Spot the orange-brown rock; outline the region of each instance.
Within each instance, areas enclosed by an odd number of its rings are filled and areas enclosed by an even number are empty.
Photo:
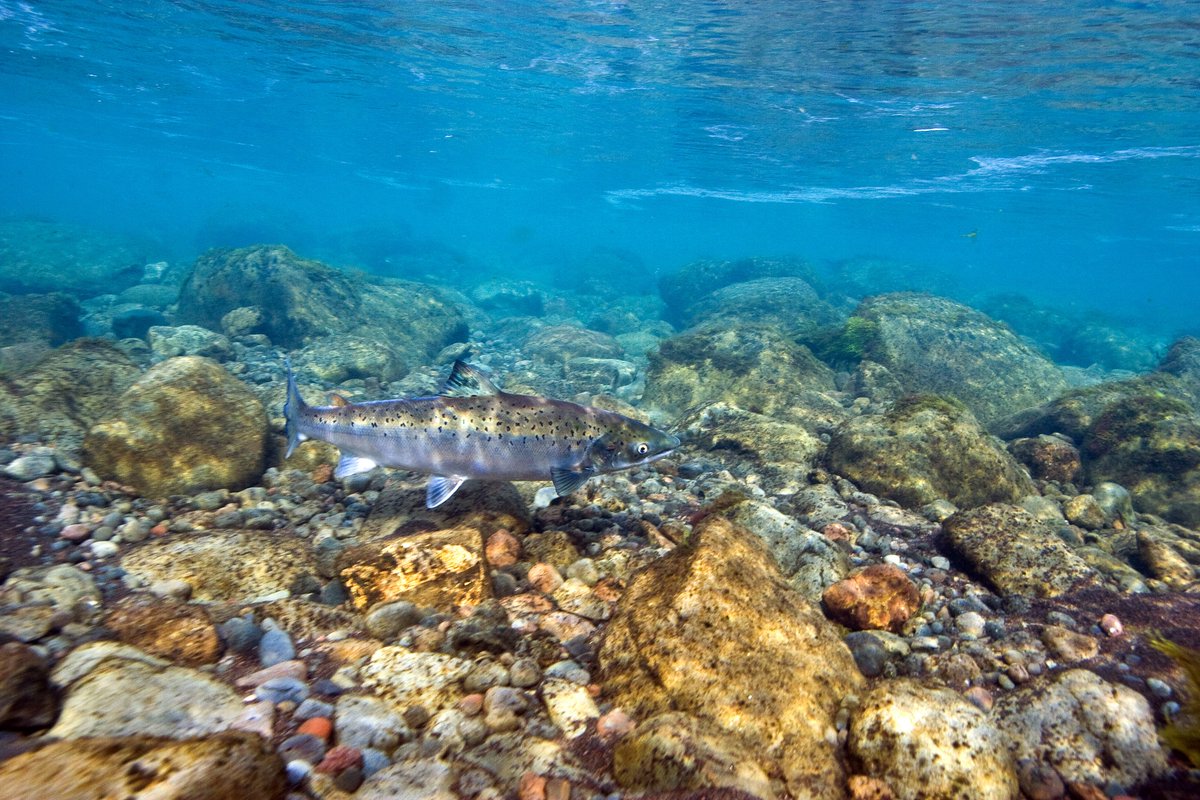
[[[508,531],[504,529],[499,529],[488,536],[485,549],[488,563],[492,568],[501,568],[514,565],[519,559],[521,554],[520,541]]]
[[[261,800],[282,800],[287,787],[283,763],[270,744],[255,734],[231,731],[200,739],[176,739],[140,736],[67,740],[55,742],[35,751],[24,753],[0,764],[0,796],[8,800],[104,800],[108,798],[155,798],[159,800],[226,800],[233,797]]]
[[[607,699],[641,721],[665,712],[683,712],[698,721],[697,735],[713,734],[726,743],[721,748],[752,754],[760,771],[771,777],[771,787],[757,796],[799,796],[819,800],[845,797],[845,778],[834,747],[826,737],[842,698],[860,689],[864,681],[837,629],[786,581],[759,537],[721,517],[711,516],[698,526],[687,544],[651,563],[633,578],[609,626],[598,654]],[[629,785],[668,787],[672,781],[656,774],[656,761],[631,751],[623,775]]]
[[[420,606],[441,609],[476,605],[492,595],[481,533],[475,528],[457,527],[449,529],[389,537],[348,549],[338,557],[339,572],[356,610],[365,611],[378,603],[405,600]]]
[[[158,600],[151,597],[134,595],[124,599],[106,616],[105,625],[116,633],[121,640],[148,653],[185,666],[197,666],[214,662],[220,657],[220,639],[212,621],[201,607],[182,603]]]
[[[854,630],[879,629],[899,633],[908,619],[917,611],[920,605],[919,592],[909,577],[897,566],[890,564],[876,564],[868,567],[853,575],[830,586],[823,594],[822,599],[827,613],[830,618]]]
[[[11,642],[0,646],[0,729],[19,730],[29,730],[46,727],[53,723],[58,710],[58,700],[50,684],[48,667],[44,659],[31,647],[23,643]]]

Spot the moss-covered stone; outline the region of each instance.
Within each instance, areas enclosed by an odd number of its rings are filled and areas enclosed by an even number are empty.
[[[620,358],[624,353],[623,349],[617,341],[607,334],[573,325],[554,325],[537,329],[525,338],[522,349],[528,356],[553,364],[562,364],[577,357],[600,358]]]
[[[708,294],[729,285],[763,278],[788,276],[807,277],[813,272],[805,262],[793,259],[747,258],[735,260],[698,260],[685,265],[675,272],[663,275],[659,280],[659,291],[666,305],[666,319],[676,325],[685,324],[688,309]]]
[[[57,346],[84,334],[80,321],[81,309],[75,298],[61,291],[48,294],[13,296],[0,293],[0,347],[26,342],[43,342],[52,346]]]
[[[46,354],[23,372],[6,378],[0,377],[0,437],[14,437],[27,433],[70,450],[79,446],[87,429],[116,406],[118,397],[138,378],[139,368],[109,341],[80,339]]]
[[[908,392],[950,395],[964,402],[985,425],[1025,408],[1040,405],[1062,392],[1068,386],[1059,369],[1006,326],[968,307],[940,297],[907,293],[879,295],[863,302],[854,315],[865,321],[857,324],[857,337],[869,351],[865,354],[884,365]]]
[[[258,397],[213,360],[190,356],[166,360],[143,375],[119,398],[113,410],[90,429],[84,442],[85,461],[102,476],[130,485],[151,498],[219,488],[239,489],[255,481],[262,473],[267,443],[267,415]]]
[[[301,258],[286,247],[262,245],[240,249],[210,251],[199,258],[180,294],[178,320],[218,331],[226,314],[242,307],[258,307],[263,317],[254,330],[266,334],[274,344],[289,348],[331,349],[328,337],[350,336],[367,341],[389,354],[390,373],[378,376],[388,381],[402,376],[420,359],[431,358],[448,344],[466,339],[469,330],[463,313],[449,292],[432,286],[351,274],[316,261]]]
[[[802,336],[823,326],[833,324],[838,316],[834,309],[822,300],[809,283],[799,277],[771,277],[736,283],[717,289],[691,306],[685,316],[687,323],[693,325],[713,321],[723,321],[731,325],[740,325],[748,322],[774,324],[794,336]]]
[[[708,517],[684,546],[648,566],[633,579],[610,623],[598,654],[605,687],[614,703],[641,718],[673,710],[691,714],[706,729],[741,742],[768,775],[782,777],[782,792],[813,798],[841,798],[845,780],[834,750],[825,737],[841,698],[861,687],[863,680],[835,627],[786,583],[758,537],[720,517]]]
[[[736,325],[709,323],[662,342],[658,352],[651,354],[644,403],[672,417],[707,404],[722,402],[762,415],[791,420],[815,427],[827,426],[841,419],[844,413],[838,403],[829,396],[835,389],[832,370],[815,358],[807,348],[794,342],[774,326]]]
[[[927,395],[904,397],[886,415],[867,415],[849,419],[833,431],[826,456],[830,468],[869,491],[892,499],[908,507],[918,507],[944,497],[960,507],[969,508],[993,502],[1014,502],[1035,491],[1031,480],[1006,450],[984,431],[970,411],[955,400]]]

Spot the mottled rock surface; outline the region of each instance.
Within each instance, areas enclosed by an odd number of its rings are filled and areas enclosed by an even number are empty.
[[[281,759],[259,735],[240,732],[227,732],[204,738],[179,740],[167,738],[138,736],[60,741],[0,763],[0,795],[6,798],[70,800],[104,800],[108,798],[154,798],[158,800],[226,800],[235,796],[260,800],[283,800],[287,786]]]
[[[267,438],[267,415],[256,395],[214,361],[198,357],[183,357],[166,360],[148,371],[124,392],[107,415],[90,429],[84,442],[86,462],[101,475],[132,486],[152,498],[219,488],[240,489],[256,480],[263,472]]]
[[[474,527],[453,529],[397,536],[346,549],[338,558],[339,573],[350,595],[351,604],[363,612],[378,604],[404,600],[422,606],[448,610],[460,606],[474,606],[491,596],[491,585],[483,550],[483,537]]]
[[[983,712],[952,689],[927,687],[909,680],[892,680],[877,685],[863,696],[859,708],[852,714],[848,742],[850,754],[862,773],[885,780],[898,800],[934,798],[961,800],[1015,800],[1019,794],[1016,774],[1003,737]]]
[[[844,777],[825,735],[839,698],[861,685],[861,676],[833,626],[784,581],[773,559],[754,535],[718,516],[699,525],[688,545],[652,563],[632,580],[609,627],[598,654],[604,682],[614,703],[643,718],[670,710],[689,713],[714,732],[739,738],[759,756],[762,770],[782,776],[782,788],[816,798],[841,797]]]
[[[774,277],[734,283],[717,289],[688,308],[686,313],[689,324],[719,320],[730,326],[740,327],[749,322],[771,322],[795,336],[833,323],[837,316],[834,310],[821,299],[809,283],[799,277]]]
[[[854,630],[879,629],[899,633],[907,621],[920,607],[919,593],[913,581],[898,567],[888,564],[870,565],[846,579],[829,586],[823,593],[823,602],[830,618]]]
[[[752,532],[762,540],[792,587],[799,591],[810,603],[817,604],[828,587],[845,577],[849,566],[844,553],[820,533],[806,528],[791,517],[764,503],[747,500],[738,503],[724,512],[728,519]]]
[[[1022,508],[1003,504],[996,504],[954,514],[943,523],[948,543],[967,566],[1003,595],[1054,597],[1081,586],[1094,583],[1098,578],[1091,568],[1058,538],[1053,529]]]
[[[177,602],[163,601],[144,595],[134,595],[121,601],[106,615],[105,625],[116,633],[121,640],[146,652],[184,666],[194,667],[215,662],[220,655],[220,641],[212,621],[201,607]]]
[[[849,419],[833,431],[826,458],[831,468],[870,492],[888,497],[908,507],[919,507],[944,497],[960,507],[970,508],[994,502],[1014,502],[1036,490],[1029,478],[1008,452],[983,429],[970,411],[954,402],[924,394],[899,400],[885,415],[866,415]]]
[[[875,296],[863,302],[854,314],[874,326],[874,334],[865,354],[886,367],[908,392],[951,395],[967,405],[984,425],[1021,410],[1048,402],[1068,387],[1058,367],[1015,334],[1008,326],[964,305],[939,297],[908,293],[898,293]]]
[[[62,223],[33,220],[0,221],[0,284],[15,294],[67,292],[81,298],[120,291],[142,280],[145,265],[152,255],[153,247],[145,241],[100,230]]]
[[[1166,771],[1167,763],[1156,734],[1153,713],[1144,697],[1130,688],[1108,682],[1089,670],[1076,669],[1054,674],[999,699],[994,710],[997,726],[1008,736],[1015,759],[1031,758],[1051,764],[1066,781],[1105,786],[1111,781],[1125,788]]]
[[[38,342],[58,346],[69,340],[83,335],[84,330],[80,322],[81,308],[73,296],[59,292],[47,294],[12,296],[0,292],[0,347],[27,342]]]
[[[11,730],[34,730],[51,726],[57,714],[59,700],[49,681],[49,671],[46,661],[30,647],[20,643],[10,642],[0,646],[0,729]]]

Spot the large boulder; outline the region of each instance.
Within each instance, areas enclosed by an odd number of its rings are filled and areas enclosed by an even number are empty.
[[[81,309],[76,299],[69,294],[55,292],[48,294],[13,296],[0,293],[0,347],[27,342],[41,342],[55,347],[84,334],[80,321]]]
[[[258,397],[217,363],[202,357],[190,356],[166,360],[145,373],[119,398],[113,410],[90,429],[84,442],[85,459],[100,475],[132,486],[144,495],[154,497],[192,493],[219,488],[240,489],[260,478],[264,465],[268,433],[267,414]]]
[[[467,339],[468,327],[462,312],[448,291],[416,283],[354,275],[316,261],[302,259],[285,247],[261,245],[242,249],[210,251],[199,258],[179,297],[178,321],[221,331],[223,317],[236,309],[250,309],[259,321],[252,331],[266,334],[275,344],[295,349],[311,345],[319,352],[324,337],[349,337],[370,342],[390,356],[384,365],[388,372],[374,376],[387,380],[397,379],[423,360],[433,357],[446,345]],[[369,377],[361,374],[348,374],[342,377]]]
[[[953,514],[942,523],[946,539],[954,554],[1001,595],[1054,597],[1098,582],[1095,572],[1057,536],[1051,523],[1043,522],[1021,507],[1004,504],[995,504]]]
[[[348,548],[339,555],[337,561],[340,576],[355,609],[364,612],[379,604],[404,600],[420,606],[448,610],[458,607],[474,607],[491,596],[492,591],[483,550],[483,537],[477,529],[466,527],[395,536]]]
[[[908,392],[949,395],[965,403],[985,425],[1018,411],[1044,403],[1068,388],[1060,369],[1004,325],[971,308],[940,297],[908,293],[892,293],[869,298],[860,305],[854,316],[873,333],[865,355],[886,367]]]
[[[998,441],[989,436],[970,411],[958,404],[935,396],[911,396],[898,401],[887,414],[852,417],[833,431],[826,456],[831,469],[869,491],[892,499],[908,507],[920,507],[943,497],[965,509],[993,502],[1018,502],[1022,496],[1036,492],[1030,477]]]
[[[94,800],[98,798],[155,798],[159,800],[224,800],[233,796],[263,800],[283,800],[287,787],[283,762],[267,741],[252,733],[230,731],[209,737],[180,740],[146,736],[78,739],[55,742],[0,763],[0,793],[9,798],[54,798],[58,800]]]
[[[659,279],[659,291],[666,305],[666,319],[676,325],[684,324],[689,317],[689,309],[708,294],[730,285],[765,278],[790,276],[795,277],[806,277],[813,271],[801,261],[791,259],[747,258],[735,260],[701,260],[688,263],[675,272],[663,275]]]
[[[816,798],[842,798],[845,776],[826,735],[841,698],[861,687],[863,680],[835,627],[785,581],[759,538],[721,517],[710,517],[698,527],[687,544],[646,567],[629,585],[608,628],[598,655],[605,686],[613,703],[644,719],[667,712],[682,712],[702,722],[698,729],[716,751],[754,753],[759,769],[781,783],[777,792]],[[730,743],[724,749],[712,743],[722,739]]]
[[[775,327],[762,325],[731,325],[717,322],[700,326],[662,342],[657,353],[651,353],[643,403],[670,416],[677,416],[697,407],[721,401],[758,414],[797,422],[810,427],[830,426],[845,415],[839,404],[828,395],[835,391],[833,371],[815,358],[807,348],[792,341]]]
[[[142,279],[152,251],[151,245],[144,241],[111,233],[68,224],[29,220],[0,221],[0,286],[15,294],[66,292],[80,298],[118,292],[137,283]]]
[[[809,283],[799,277],[772,277],[736,283],[717,289],[691,306],[686,313],[689,324],[712,321],[722,321],[733,326],[753,322],[774,324],[795,337],[834,323],[839,318],[834,309],[824,302]]]
[[[32,435],[67,449],[75,449],[80,445],[87,430],[116,407],[118,398],[140,375],[138,367],[123,353],[110,343],[101,340],[81,339],[48,353],[22,373],[0,378],[0,437]]]
[[[951,689],[927,687],[906,679],[882,682],[867,693],[851,718],[848,743],[851,756],[863,774],[885,780],[897,800],[936,798],[968,800],[1015,800],[1019,795],[1016,772],[1006,742],[984,712]]]
[[[1131,787],[1146,779],[1163,775],[1168,769],[1167,760],[1158,740],[1153,712],[1145,698],[1133,689],[1109,682],[1087,670],[1073,669],[1054,673],[999,699],[993,712],[997,725],[1007,736],[1013,757],[1049,763],[1065,780],[1105,787],[1112,785]]]

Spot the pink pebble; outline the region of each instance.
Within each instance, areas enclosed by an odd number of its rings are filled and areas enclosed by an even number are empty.
[[[632,732],[637,725],[622,709],[615,708],[599,718],[596,725],[597,732],[603,739],[617,739],[622,738]]]
[[[307,679],[307,666],[303,661],[295,660],[290,660],[275,664],[271,666],[246,675],[236,680],[236,685],[240,688],[253,688],[275,678],[294,678],[302,681]]]
[[[1098,624],[1101,630],[1109,637],[1117,637],[1123,634],[1123,625],[1118,617],[1113,614],[1109,613],[1103,615]]]
[[[464,696],[458,701],[458,709],[464,714],[468,716],[473,716],[477,715],[482,711],[484,702],[484,695],[480,693],[475,693]]]
[[[563,583],[563,579],[555,567],[547,563],[539,562],[531,567],[527,576],[530,584],[539,591],[545,594],[551,594]]]
[[[316,770],[323,773],[337,774],[351,767],[362,767],[362,753],[356,748],[344,745],[337,745],[329,750],[322,761],[317,765]]]
[[[88,525],[81,523],[75,523],[64,527],[59,534],[61,538],[74,542],[80,542],[88,539],[91,535],[91,530]]]

